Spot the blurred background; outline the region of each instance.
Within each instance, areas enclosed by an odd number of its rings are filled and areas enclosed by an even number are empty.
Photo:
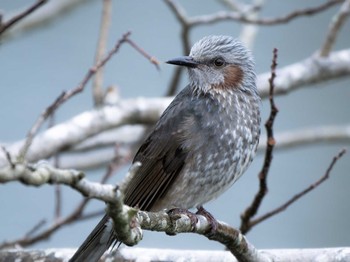
[[[11,35],[0,42],[0,122],[0,143],[10,143],[23,139],[38,116],[61,92],[78,85],[89,68],[93,65],[101,18],[102,1],[86,0],[37,28]],[[314,191],[304,197],[280,214],[254,227],[247,237],[258,248],[300,248],[349,246],[350,240],[349,228],[350,222],[350,156],[348,152],[336,165],[332,171],[331,178]],[[161,62],[183,54],[180,32],[181,27],[175,16],[166,3],[160,0],[141,1],[133,0],[114,1],[107,50],[128,30],[132,31],[131,39]],[[276,97],[276,102],[280,111],[275,122],[275,133],[327,125],[349,125],[350,77],[337,80],[326,82]],[[316,15],[297,18],[286,24],[258,27],[256,39],[252,48],[256,61],[258,74],[270,71],[273,47],[279,50],[278,63],[280,67],[303,60],[317,51],[323,43],[330,21],[339,9],[340,5],[335,6]],[[260,210],[260,215],[276,207],[315,181],[324,174],[332,159],[341,148],[348,147],[348,143],[320,143],[275,151],[268,182],[269,192]],[[0,184],[0,242],[20,238],[44,218],[50,226],[54,215],[54,187],[49,185],[38,188],[30,187],[17,183]],[[175,67],[161,63],[159,71],[150,63],[128,45],[124,45],[106,66],[104,74],[104,86],[118,85],[121,98],[162,96],[166,94]],[[244,176],[226,193],[205,206],[217,219],[236,227],[240,226],[240,215],[251,201],[258,187],[257,176],[264,160],[261,152]],[[201,249],[223,249],[222,245],[193,234],[183,234],[171,237],[161,233],[146,232],[140,246],[147,247]],[[63,227],[48,239],[34,244],[33,248],[78,247],[100,218],[96,218]],[[94,108],[90,82],[85,91],[70,100],[58,110],[55,119],[57,123],[67,120],[77,114]],[[314,0],[305,1],[299,0],[288,1],[268,0],[260,13],[260,17],[276,17],[298,9],[319,5],[326,1]],[[190,32],[191,45],[203,36],[211,34],[240,35],[242,25],[232,20],[193,28]],[[177,0],[190,16],[209,14],[228,8],[221,1]],[[19,0],[2,0],[0,6],[5,20],[34,1]],[[68,213],[79,203],[81,196],[70,188],[63,188],[63,215]],[[348,20],[340,32],[334,50],[350,48],[350,24]],[[85,170],[89,179],[97,181],[105,169]],[[262,106],[263,123],[269,115],[269,103],[264,99]],[[109,181],[113,183],[122,180],[128,164]],[[93,201],[88,205],[88,210],[101,209],[105,206],[102,202]],[[183,74],[181,80],[182,88],[187,84],[187,75]],[[265,142],[265,129],[261,139]]]

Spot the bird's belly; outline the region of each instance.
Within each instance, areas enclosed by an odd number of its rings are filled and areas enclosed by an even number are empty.
[[[238,150],[234,148],[223,152],[218,152],[214,154],[204,155],[196,155],[191,163],[187,163],[182,171],[164,196],[156,202],[152,210],[157,211],[166,208],[166,209],[177,207],[186,209],[199,206],[217,197],[229,188],[241,176],[253,159],[255,152],[255,145],[251,145],[253,146],[247,150]]]

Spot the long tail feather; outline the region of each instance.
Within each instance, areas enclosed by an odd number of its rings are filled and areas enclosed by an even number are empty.
[[[112,221],[111,221],[106,214],[83,243],[76,252],[70,260],[70,262],[97,262],[104,253],[116,240],[113,229]]]

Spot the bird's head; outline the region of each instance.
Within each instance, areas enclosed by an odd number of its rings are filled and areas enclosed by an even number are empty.
[[[255,79],[254,61],[250,52],[242,43],[229,36],[208,36],[203,38],[193,45],[189,55],[177,58],[167,61],[167,63],[187,67],[189,72],[190,84],[194,89],[205,93],[210,92],[218,92],[227,91],[231,92],[235,90],[257,92],[256,88]]]

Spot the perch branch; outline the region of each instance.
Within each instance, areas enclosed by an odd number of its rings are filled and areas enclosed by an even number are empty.
[[[132,246],[142,239],[142,232],[141,228],[152,230],[162,231],[170,233],[193,232],[203,235],[210,239],[217,241],[223,244],[237,257],[242,261],[269,261],[250,244],[242,234],[238,231],[221,222],[216,221],[218,226],[214,232],[211,228],[211,222],[203,216],[190,213],[184,214],[180,214],[175,211],[166,213],[162,211],[158,213],[150,213],[138,211],[123,204],[122,193],[126,184],[136,173],[140,164],[136,163],[131,167],[127,176],[127,180],[119,187],[91,182],[83,178],[83,173],[73,170],[59,170],[43,162],[33,165],[24,166],[20,163],[16,163],[15,170],[1,170],[0,175],[0,183],[6,183],[12,181],[19,181],[27,185],[39,186],[45,184],[64,184],[70,186],[86,196],[107,202],[107,211],[117,225],[116,229],[118,237],[125,243]],[[37,241],[47,238],[51,233],[64,224],[71,222],[75,217],[69,216],[54,224],[43,234],[39,234],[31,238],[25,237],[14,242],[6,242],[1,245],[0,248],[9,247],[17,244],[22,246],[26,246],[32,244]],[[194,218],[197,222],[193,225]]]

